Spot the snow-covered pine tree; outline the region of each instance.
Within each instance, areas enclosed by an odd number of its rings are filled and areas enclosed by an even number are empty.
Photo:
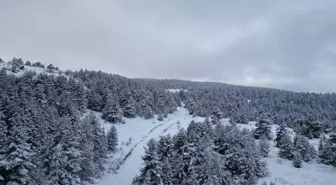
[[[294,156],[294,149],[295,151],[294,145],[291,138],[288,134],[285,134],[280,141],[279,150],[280,148],[279,152],[279,156],[282,158],[283,158],[287,159],[292,160]]]
[[[211,119],[212,124],[215,124],[213,125],[220,123],[220,121],[222,118],[222,110],[221,112],[219,108],[214,108],[216,109],[212,112]]]
[[[103,115],[102,118],[110,122],[114,123],[118,123],[122,122],[122,111],[120,107],[118,97],[115,95],[111,93],[108,94],[108,95],[106,104],[102,111]]]
[[[139,110],[140,108],[139,113],[140,116],[145,118],[146,119],[150,119],[154,117],[154,114],[151,107],[150,106],[145,100],[140,100],[139,107],[140,105]]]
[[[172,150],[173,145],[171,136],[169,135],[165,135],[167,136],[161,136],[157,144],[157,148],[156,151],[158,158],[160,167],[162,171],[162,174],[164,174],[162,177],[162,183],[165,184],[172,184],[173,180],[173,171],[172,166],[171,166],[174,159],[172,158],[173,154],[173,148]]]
[[[295,141],[294,143],[297,153],[298,151],[300,155],[302,160],[306,162],[309,162],[316,157],[316,152],[314,147],[309,144],[309,140],[305,136],[297,135],[296,134],[294,141]]]
[[[329,138],[324,145],[323,148],[323,149],[320,153],[320,161],[325,164],[329,165],[333,165],[336,166],[336,156],[335,152],[336,150],[336,146]]]
[[[101,111],[102,107],[102,96],[94,89],[96,88],[92,88],[92,90],[87,92],[88,93],[87,98],[88,96],[88,108],[92,110],[99,111]]]
[[[302,166],[302,161],[301,157],[300,152],[296,152],[298,151],[294,152],[293,162],[293,166],[296,168],[301,168]]]
[[[132,96],[130,95],[127,100],[126,105],[125,103],[125,107],[123,107],[123,113],[126,118],[132,118],[136,117],[135,104],[135,102]]]
[[[283,122],[276,130],[276,136],[275,141],[276,147],[280,147],[280,142],[283,137],[283,136],[287,134],[286,126]]]
[[[187,135],[185,130],[184,129],[180,129],[176,135],[175,134],[172,140],[173,140],[173,150],[174,150],[172,159],[174,159],[172,162],[172,168],[174,169],[173,174],[173,184],[180,184],[187,178],[187,171],[190,160],[190,158]]]
[[[93,125],[89,122],[91,121],[85,119],[81,121],[79,131],[81,136],[79,140],[80,145],[80,149],[83,153],[82,154],[84,158],[81,162],[80,165],[81,170],[80,177],[82,181],[93,183],[94,182],[92,178],[95,177],[96,167],[94,161],[95,154],[94,149],[93,137],[94,132],[93,129]]]
[[[75,124],[72,124],[69,118],[65,117],[57,121],[57,128],[55,136],[54,134],[53,145],[49,149],[45,151],[44,156],[44,161],[45,175],[48,180],[48,185],[67,185],[78,184],[82,183],[81,176],[82,168],[81,170],[81,165],[85,157],[80,149],[80,139],[77,128],[75,128]]]
[[[116,151],[117,146],[118,142],[118,136],[117,131],[115,127],[116,126],[112,126],[108,132],[107,134],[107,138],[108,150],[113,152]]]
[[[107,157],[107,140],[104,131],[101,127],[100,124],[93,113],[90,113],[89,115],[85,117],[82,121],[82,128],[81,126],[82,132],[82,139],[84,143],[87,143],[88,147],[86,148],[92,149],[92,158],[91,160],[94,165],[91,170],[93,170],[94,177],[99,177],[101,176],[104,169],[104,162]],[[82,146],[83,150],[89,150],[85,148],[87,147]]]
[[[158,116],[158,121],[163,121],[164,117],[162,113],[159,113]]]
[[[324,146],[327,140],[326,136],[324,135],[323,134],[320,138],[318,148],[318,156],[321,156],[324,149]]]
[[[162,171],[160,167],[158,157],[156,153],[157,146],[157,142],[153,139],[151,139],[147,144],[147,148],[145,148],[145,155],[142,157],[144,164],[143,168],[140,170],[140,174],[139,176],[134,178],[133,183],[133,184],[140,185],[155,185],[162,184]]]
[[[8,130],[7,127],[6,123],[4,119],[5,119],[5,115],[0,111],[0,152],[3,149],[5,149],[5,147],[7,135]],[[1,158],[0,159],[1,162]],[[1,154],[0,156],[1,157]]]
[[[271,127],[270,127],[268,122],[265,120],[261,120],[256,123],[256,127],[254,131],[254,137],[257,139],[259,139],[264,136],[265,137],[270,140],[272,139],[271,131]]]
[[[0,140],[2,148],[0,148],[0,175],[3,180],[0,180],[0,183],[9,184],[21,184],[25,185],[33,181],[33,177],[31,172],[36,166],[32,163],[34,154],[35,154],[30,143],[28,143],[29,135],[27,134],[29,130],[25,124],[26,116],[20,114],[21,111],[17,104],[16,106],[14,101],[12,102],[14,107],[12,107],[13,115],[9,118],[7,122],[3,122],[4,115],[1,116],[0,123],[4,130],[1,130],[2,134],[6,136]]]
[[[261,137],[261,138],[258,145],[259,151],[261,156],[264,157],[268,157],[270,150],[270,144],[269,140],[265,137]]]

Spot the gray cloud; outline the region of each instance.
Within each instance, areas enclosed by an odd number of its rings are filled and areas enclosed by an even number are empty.
[[[64,0],[56,1],[18,1],[0,2],[0,57],[7,60],[15,56],[21,57],[27,60],[38,60],[47,63],[52,63],[64,69],[75,69],[86,68],[121,74],[130,77],[174,78],[183,79],[218,81],[239,84],[272,87],[298,91],[336,92],[336,87],[331,86],[336,80],[336,8],[336,2],[331,0],[319,1],[312,0],[284,1],[280,0],[272,1],[265,0],[249,1],[233,0],[203,1],[199,0],[187,1],[172,0],[168,1],[147,0],[143,1],[118,0],[108,1],[68,1]]]

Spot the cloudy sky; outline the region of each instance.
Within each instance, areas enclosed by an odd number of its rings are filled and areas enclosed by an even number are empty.
[[[205,81],[217,81],[237,84],[272,87],[297,91],[336,92],[336,1],[312,0],[243,0],[215,0],[211,1],[201,0],[148,0],[134,1],[126,0],[94,1],[90,0],[26,1],[0,1],[0,58],[8,60],[15,56],[28,60],[54,64],[63,69],[76,69],[85,68],[120,74],[130,77],[169,78]]]

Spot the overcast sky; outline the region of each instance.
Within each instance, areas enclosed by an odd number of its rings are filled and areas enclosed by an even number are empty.
[[[23,1],[0,1],[0,58],[8,60],[14,57],[21,57],[25,60],[53,63],[63,69],[76,69],[85,68],[120,74],[129,77],[167,78],[209,81],[217,81],[245,85],[263,86],[298,91],[336,92],[336,1],[310,0],[229,0],[208,1],[192,0],[137,0],[131,1],[127,0],[95,1],[91,0]]]

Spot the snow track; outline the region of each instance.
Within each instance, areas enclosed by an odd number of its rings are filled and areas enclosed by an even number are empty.
[[[159,127],[160,127],[164,124],[160,124],[160,125],[155,126],[152,130],[137,143],[135,144],[133,148],[131,148],[131,149],[122,160],[120,164],[117,166],[116,170],[119,171],[121,167],[125,162],[132,154],[135,148],[143,142],[144,142],[144,141],[153,131]]]

